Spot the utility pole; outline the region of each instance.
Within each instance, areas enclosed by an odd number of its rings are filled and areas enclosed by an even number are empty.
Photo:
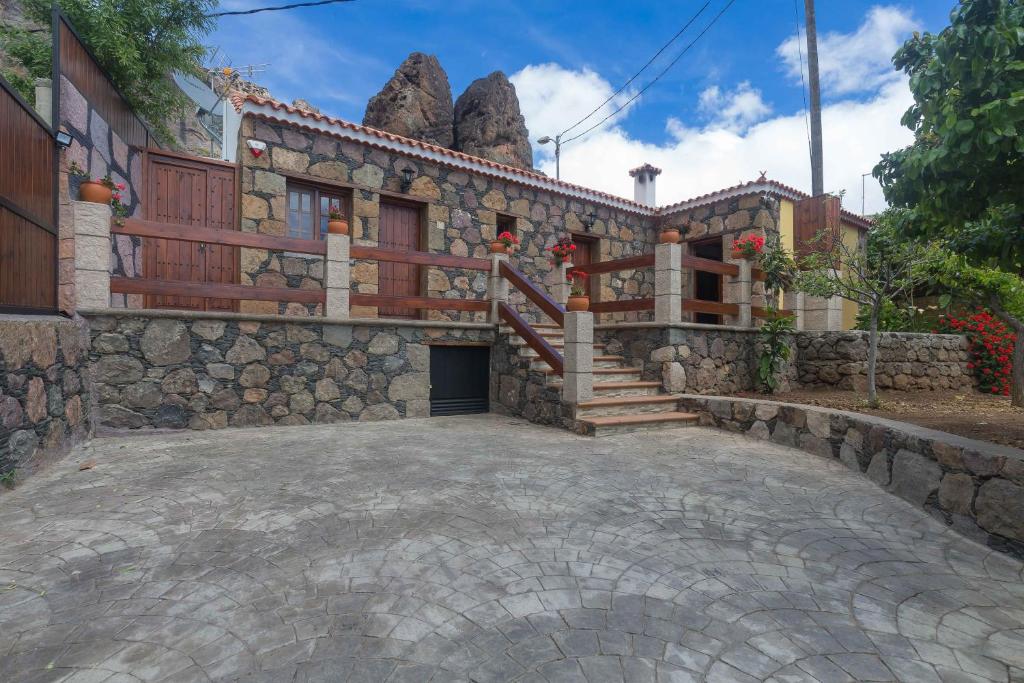
[[[805,9],[810,105],[812,196],[818,196],[824,194],[823,169],[822,132],[820,86],[818,56],[814,0],[804,0]]]

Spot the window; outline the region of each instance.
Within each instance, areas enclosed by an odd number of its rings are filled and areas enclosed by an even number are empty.
[[[348,198],[338,191],[326,190],[308,186],[293,185],[289,184],[287,192],[288,212],[288,237],[302,239],[322,239],[327,232],[328,212],[333,208],[348,217]]]
[[[497,217],[497,234],[499,235],[507,231],[516,236],[516,220],[513,216],[498,214]]]

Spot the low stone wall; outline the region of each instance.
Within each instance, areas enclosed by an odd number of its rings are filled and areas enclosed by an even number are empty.
[[[376,420],[429,416],[429,343],[492,342],[494,331],[489,326],[455,323],[442,326],[416,321],[338,321],[274,315],[258,316],[151,311],[102,312],[88,315],[91,340],[90,356],[98,414],[97,424],[110,429],[134,429],[147,427],[205,429],[238,426],[321,423],[345,420]]]
[[[509,343],[509,336],[502,333],[492,347],[490,357],[491,366],[489,399],[492,411],[518,416],[537,424],[557,426],[565,426],[571,421],[562,404],[560,390],[546,384],[546,374],[529,369],[530,361],[519,355],[518,348]]]
[[[90,429],[90,398],[87,371],[87,336],[82,322],[55,317],[29,317],[0,315],[0,477],[6,483],[14,483],[44,464],[62,455],[76,442],[88,436]]]
[[[969,388],[975,383],[967,365],[969,360],[967,340],[961,335],[898,333],[880,333],[876,381],[879,388],[901,390],[932,390]],[[833,386],[841,389],[862,390],[867,386],[867,366],[868,333],[860,331],[842,332],[806,332],[795,334],[797,375],[799,384],[804,387],[822,387]]]
[[[644,380],[662,381],[667,391],[674,392],[724,394],[754,389],[756,331],[745,328],[681,323],[673,325],[661,325],[653,323],[595,325],[595,341],[606,343],[605,353],[624,356],[628,365],[641,368]],[[796,374],[791,366],[783,370],[783,386],[787,387]]]
[[[964,534],[1014,556],[1024,559],[1024,450],[982,442],[912,425],[857,413],[753,399],[688,395],[681,402],[684,408],[700,415],[701,423],[796,448],[815,455],[839,460],[851,469],[862,473],[883,488],[926,510]]]

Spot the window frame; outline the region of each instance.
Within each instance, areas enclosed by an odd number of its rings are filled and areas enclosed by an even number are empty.
[[[285,223],[288,237],[296,239],[323,240],[326,233],[326,222],[321,211],[321,199],[326,195],[329,199],[336,199],[340,201],[341,209],[351,225],[352,190],[347,192],[342,188],[327,186],[321,186],[314,183],[302,182],[294,182],[289,179],[286,183],[285,203],[286,217]],[[306,192],[312,195],[311,207],[312,211],[312,237],[294,234],[291,222],[291,198],[293,192]]]
[[[509,214],[496,213],[496,236],[507,230],[514,236],[518,236],[517,223],[516,217]],[[502,222],[506,222],[504,228]]]

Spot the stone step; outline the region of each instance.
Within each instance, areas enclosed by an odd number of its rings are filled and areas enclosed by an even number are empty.
[[[619,356],[602,356],[598,355],[593,357],[593,367],[597,369],[622,368],[623,357]],[[538,370],[544,370],[549,368],[548,363],[535,355],[531,357],[531,369]]]
[[[684,427],[697,424],[698,416],[692,413],[673,411],[670,412],[642,413],[627,415],[593,417],[577,420],[579,433],[599,437],[623,433],[648,430]]]
[[[536,357],[538,354],[520,338],[516,337],[511,343],[515,346],[519,346],[519,355],[526,357]],[[564,342],[557,342],[549,344],[561,353],[564,348]],[[595,355],[599,355],[596,352],[605,350],[606,345],[602,343],[597,343],[593,345],[595,351]]]
[[[639,379],[641,375],[641,370],[621,367],[614,367],[610,368],[593,368],[593,380],[595,384],[599,382],[630,381]],[[557,378],[553,370],[549,368],[546,373]]]
[[[591,417],[598,417],[628,415],[643,413],[675,412],[682,395],[676,394],[666,394],[662,395],[603,396],[581,403],[577,406],[576,419],[587,419]]]
[[[656,381],[595,381],[593,385],[593,390],[596,397],[609,396],[634,396],[638,395],[647,396],[660,394],[662,387],[661,383]]]

